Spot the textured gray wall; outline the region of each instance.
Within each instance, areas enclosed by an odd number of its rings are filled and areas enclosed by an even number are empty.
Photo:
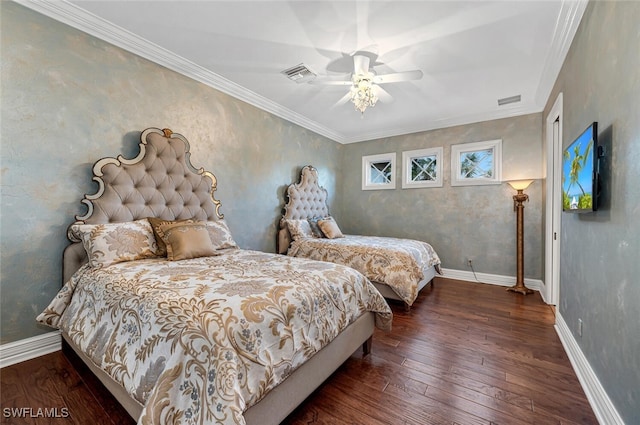
[[[444,129],[341,147],[326,139],[11,2],[0,2],[1,82],[0,177],[0,242],[1,344],[48,331],[36,325],[33,318],[47,304],[61,285],[60,254],[67,243],[65,233],[73,215],[85,213],[79,199],[97,188],[90,181],[92,163],[100,157],[121,154],[129,158],[137,153],[138,131],[150,126],[170,127],[191,140],[194,164],[212,170],[219,179],[218,198],[241,247],[272,251],[284,187],[297,177],[298,167],[311,162],[319,169],[323,184],[333,196],[329,203],[344,231],[414,237],[430,241],[441,255],[445,267],[465,270],[464,257],[472,256],[479,272],[514,275],[512,190],[508,186],[450,187],[450,144],[503,138],[504,179],[541,175],[542,122],[559,92],[564,92],[564,139],[566,144],[593,119],[599,121],[604,139],[610,142],[606,205],[602,211],[587,216],[563,215],[560,312],[574,332],[578,317],[584,321],[584,336],[576,339],[626,423],[639,423],[640,366],[640,256],[640,196],[637,187],[640,177],[640,30],[640,2],[599,2],[590,4],[544,113]],[[360,191],[361,155],[395,151],[399,167],[403,150],[444,146],[444,188],[379,191]],[[527,191],[532,200],[525,207],[526,277],[542,278],[542,183],[538,180]]]
[[[544,112],[545,117],[559,93],[563,92],[563,142],[566,147],[591,121],[599,121],[600,141],[607,145],[607,156],[604,162],[604,206],[597,212],[584,215],[562,214],[560,306],[559,310],[606,391],[627,424],[640,424],[640,280],[640,153],[640,2],[590,2]],[[578,319],[584,320],[583,337],[577,335]]]
[[[274,251],[276,224],[281,211],[285,186],[297,178],[300,166],[312,163],[319,169],[323,184],[329,191],[331,205],[338,205],[336,183],[340,178],[339,162],[341,145],[67,26],[11,2],[1,1],[2,98],[0,217],[1,306],[1,343],[11,342],[51,330],[37,325],[34,318],[49,302],[61,286],[61,252],[67,244],[66,229],[76,215],[86,211],[80,200],[85,193],[95,193],[98,187],[91,180],[91,167],[100,157],[123,155],[130,158],[138,154],[139,132],[148,127],[168,127],[185,136],[191,143],[193,164],[213,172],[219,178],[217,196],[237,242],[243,248]],[[332,212],[340,218],[340,211],[334,208]]]
[[[348,233],[406,237],[428,241],[439,255],[445,268],[467,271],[466,257],[473,257],[474,271],[515,277],[515,218],[512,197],[515,192],[508,184],[476,186],[451,186],[451,145],[463,143],[502,139],[503,163],[503,180],[526,178],[538,178],[526,191],[531,201],[525,204],[525,277],[542,279],[542,214],[542,186],[540,178],[542,173],[542,114],[531,114],[522,116],[453,127],[365,142],[345,145],[342,165],[343,175],[343,198],[341,227]],[[402,151],[440,146],[444,148],[443,169],[444,185],[440,188],[401,189]],[[396,190],[361,190],[361,162],[363,156],[396,151]]]

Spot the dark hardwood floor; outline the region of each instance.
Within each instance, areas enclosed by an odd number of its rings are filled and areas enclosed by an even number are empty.
[[[538,293],[527,296],[506,292],[502,287],[436,278],[435,283],[424,289],[411,310],[406,313],[401,303],[391,303],[394,313],[393,332],[375,331],[372,353],[364,358],[359,350],[285,420],[285,424],[394,424],[413,425],[436,424],[598,424],[596,419],[553,327],[554,317],[552,309],[543,303]],[[4,424],[135,424],[126,412],[76,360],[70,361],[61,351],[0,370],[2,414],[0,420]],[[56,409],[58,418],[16,418],[8,408],[31,408],[28,416],[37,415],[39,409]]]

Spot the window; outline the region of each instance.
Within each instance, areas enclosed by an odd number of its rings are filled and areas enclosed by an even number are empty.
[[[362,190],[391,189],[395,189],[395,152],[383,154],[366,156],[362,157]]]
[[[443,187],[442,170],[443,147],[434,148],[408,151],[403,152],[402,156],[403,160],[403,175],[402,188],[408,188]]]
[[[451,186],[477,185],[501,184],[501,165],[502,161],[501,152],[501,148],[502,140],[487,141],[461,144],[452,146],[452,155],[451,162],[452,177]]]

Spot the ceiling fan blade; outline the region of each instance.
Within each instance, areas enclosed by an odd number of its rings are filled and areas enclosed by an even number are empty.
[[[377,84],[382,84],[398,82],[417,80],[421,79],[423,76],[423,72],[420,70],[415,70],[411,71],[401,72],[389,74],[378,75],[374,77],[373,82]]]
[[[379,49],[377,44],[370,44],[372,45],[365,46],[356,50],[351,53],[351,56],[358,54],[361,54],[367,56],[374,62],[377,58],[379,53]]]
[[[316,79],[309,81],[308,84],[319,85],[336,85],[340,86],[351,85],[353,84],[351,80],[350,79],[346,80],[342,79],[334,79],[320,78],[316,78]]]
[[[384,103],[390,103],[394,100],[392,96],[384,89],[380,86],[376,85],[375,88],[375,93],[379,100],[380,101]]]
[[[332,109],[345,104],[349,101],[351,96],[350,92],[347,92],[346,94],[332,105],[331,108]]]

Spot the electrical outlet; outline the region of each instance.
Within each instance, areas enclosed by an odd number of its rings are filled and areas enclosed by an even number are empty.
[[[578,321],[578,336],[581,337],[582,337],[583,333],[583,323],[582,319],[579,318]]]

